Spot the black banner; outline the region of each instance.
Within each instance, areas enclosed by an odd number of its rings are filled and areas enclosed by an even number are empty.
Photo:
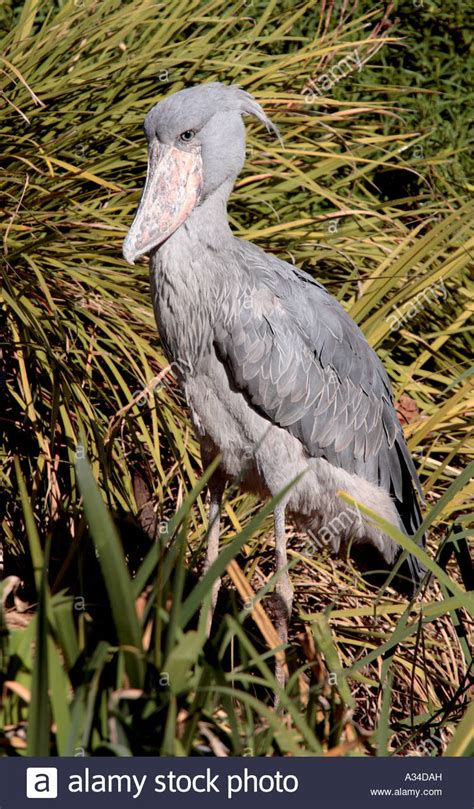
[[[118,758],[0,758],[0,809],[20,809],[31,806],[31,800],[42,799],[61,807],[86,807],[90,809],[120,809],[124,807],[216,807],[251,808],[278,807],[320,807],[324,809],[398,807],[405,809],[428,807],[436,809],[471,809],[474,805],[473,762],[466,758],[342,758]]]

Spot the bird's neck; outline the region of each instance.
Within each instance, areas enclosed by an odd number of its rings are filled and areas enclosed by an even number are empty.
[[[227,219],[226,201],[233,184],[229,181],[228,187],[222,186],[199,205],[173,235],[152,254],[150,265],[152,298],[157,322],[164,348],[170,360],[176,362],[181,358],[185,357],[191,368],[196,368],[200,357],[209,352],[212,341],[212,324],[215,317],[216,300],[221,296],[223,285],[227,284],[232,273],[232,248],[234,238]]]

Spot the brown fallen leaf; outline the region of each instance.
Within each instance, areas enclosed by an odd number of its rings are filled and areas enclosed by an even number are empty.
[[[419,417],[420,411],[415,401],[411,397],[406,394],[402,394],[399,399],[395,404],[395,408],[400,422],[402,426],[411,422]]]

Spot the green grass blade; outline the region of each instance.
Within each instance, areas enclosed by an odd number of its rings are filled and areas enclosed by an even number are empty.
[[[47,756],[50,752],[50,742],[51,714],[49,696],[48,644],[47,591],[47,573],[48,551],[45,555],[45,565],[41,579],[39,591],[36,630],[36,641],[32,677],[31,701],[28,719],[28,731],[27,736],[28,744],[27,751],[29,756]]]
[[[447,747],[445,754],[447,756],[472,756],[474,753],[474,703],[471,703],[468,707],[466,712],[461,720],[451,741]]]
[[[136,613],[133,589],[127,569],[121,544],[111,517],[105,505],[87,459],[79,452],[75,470],[84,500],[84,508],[89,524],[99,562],[104,579],[120,644],[126,649],[127,670],[132,686],[139,687],[143,684],[144,670],[144,663],[140,627]]]

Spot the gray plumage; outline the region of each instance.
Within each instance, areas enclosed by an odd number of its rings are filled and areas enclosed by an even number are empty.
[[[352,319],[324,287],[300,269],[265,253],[259,247],[234,237],[227,221],[226,202],[244,160],[245,133],[241,115],[254,114],[270,129],[276,129],[253,98],[236,87],[210,84],[181,91],[157,104],[146,117],[145,129],[149,142],[149,173],[139,210],[124,244],[124,256],[131,262],[144,252],[150,252],[150,273],[154,309],[162,342],[186,395],[206,465],[218,451],[222,458],[220,470],[211,485],[211,512],[215,533],[210,538],[209,565],[216,556],[220,501],[225,480],[238,478],[244,487],[267,496],[276,494],[299,474],[303,476],[291,490],[276,517],[277,569],[287,560],[284,545],[284,510],[313,536],[322,536],[326,527],[339,519],[342,528],[329,539],[335,551],[347,541],[374,546],[390,566],[400,550],[386,534],[360,515],[347,520],[348,507],[336,493],[342,489],[411,535],[420,526],[420,512],[414,488],[421,489],[393,404],[391,386],[383,366]],[[409,575],[416,583],[423,572],[415,558],[409,558]],[[287,611],[291,610],[290,583],[279,586]]]

